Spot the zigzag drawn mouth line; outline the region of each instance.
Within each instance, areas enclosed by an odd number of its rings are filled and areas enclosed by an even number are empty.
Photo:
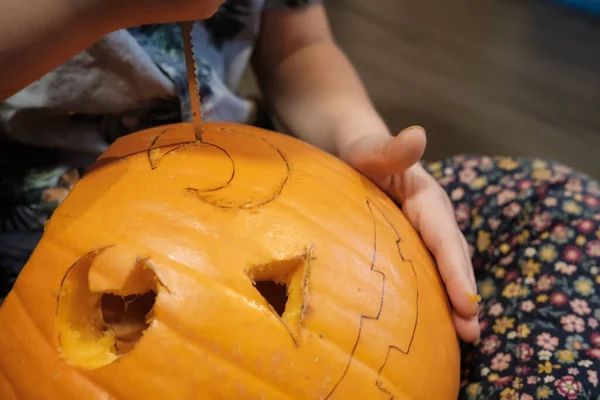
[[[359,331],[348,362],[342,375],[325,399],[330,399],[346,376],[352,363],[361,338],[364,320],[379,320],[383,309],[385,297],[386,277],[385,273],[376,269],[377,239],[377,221],[373,210],[373,206],[380,213],[397,236],[396,245],[400,257],[403,262],[409,262],[413,273],[416,279],[418,279],[412,261],[405,259],[400,247],[401,238],[398,231],[379,207],[371,202],[367,196],[366,203],[373,220],[374,239],[372,260],[370,270],[382,276],[382,283],[381,296],[378,310],[375,316],[361,315],[359,326]],[[405,355],[409,355],[415,335],[418,322],[418,309],[419,293],[417,284],[416,293],[416,316],[410,340],[405,350],[393,345],[388,345],[387,353],[382,366],[379,368],[377,377],[375,384],[379,390],[389,395],[392,400],[394,397],[391,393],[381,386],[380,381],[380,376],[390,357],[391,352],[395,350]]]

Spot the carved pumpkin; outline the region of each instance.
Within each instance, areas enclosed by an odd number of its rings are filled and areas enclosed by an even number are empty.
[[[459,380],[459,351],[447,297],[433,261],[418,235],[397,207],[376,187],[338,159],[294,138],[245,126],[207,123],[203,142],[195,141],[190,124],[176,124],[129,135],[115,142],[78,183],[48,223],[42,239],[0,310],[0,399],[26,399],[345,399],[456,399]]]

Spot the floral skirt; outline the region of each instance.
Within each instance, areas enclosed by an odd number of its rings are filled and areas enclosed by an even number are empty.
[[[482,337],[476,344],[463,346],[461,399],[551,399],[599,399],[598,374],[600,370],[600,297],[597,288],[600,284],[600,189],[598,183],[563,166],[539,160],[481,157],[457,157],[429,164],[427,168],[446,190],[454,205],[457,219],[470,247],[482,302],[480,309]],[[43,223],[79,177],[78,171],[56,164],[44,169],[40,166],[16,175],[13,162],[9,176],[21,176],[22,180],[0,179],[0,193],[13,194],[10,200],[0,201],[0,300],[5,295],[41,235]]]
[[[463,346],[461,399],[592,399],[599,400],[598,373],[600,369],[600,300],[598,288],[600,284],[600,190],[598,183],[563,166],[539,160],[480,157],[457,157],[446,161],[429,164],[428,169],[446,190],[454,205],[457,219],[470,247],[480,294],[483,300],[480,310],[482,336],[476,344]]]

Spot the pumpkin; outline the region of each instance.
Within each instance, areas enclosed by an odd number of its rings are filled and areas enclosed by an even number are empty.
[[[417,233],[398,208],[382,191],[342,161],[295,138],[242,125],[206,123],[203,141],[195,141],[191,125],[182,123],[142,131],[117,140],[93,165],[50,218],[42,238],[0,310],[0,399],[298,399],[456,399],[459,381],[459,348],[448,299],[433,260]]]

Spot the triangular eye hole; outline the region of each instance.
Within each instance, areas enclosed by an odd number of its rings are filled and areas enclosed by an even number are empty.
[[[277,314],[282,317],[285,311],[288,298],[287,290],[287,285],[283,284],[278,284],[277,282],[270,280],[264,281],[259,281],[255,283],[255,287],[270,305]]]
[[[260,293],[269,309],[280,318],[292,337],[296,345],[298,344],[302,322],[308,306],[308,299],[310,268],[313,257],[313,249],[309,248],[301,255],[282,260],[252,266],[247,273],[256,290]]]

